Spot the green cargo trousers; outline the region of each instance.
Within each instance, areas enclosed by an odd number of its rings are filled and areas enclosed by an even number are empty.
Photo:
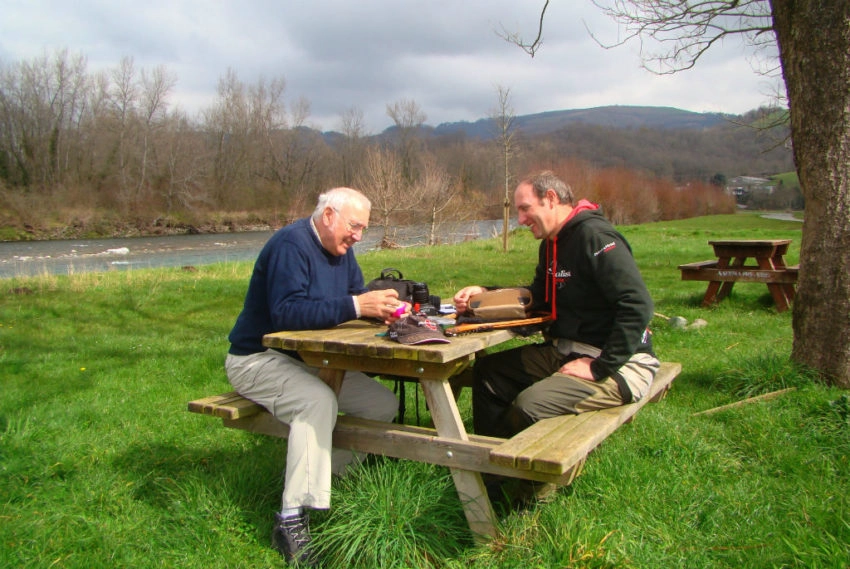
[[[548,342],[528,345],[485,356],[477,360],[473,368],[473,425],[476,434],[508,438],[541,419],[568,414],[574,414],[622,405],[627,401],[613,378],[609,377],[599,381],[590,381],[557,372],[566,362],[587,355],[578,353],[563,354],[554,343]],[[650,354],[635,354],[622,372],[630,374],[641,374],[646,384],[650,383],[659,365],[658,360]]]

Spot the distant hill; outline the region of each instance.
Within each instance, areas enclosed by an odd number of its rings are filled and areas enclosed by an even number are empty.
[[[527,135],[539,135],[552,133],[568,126],[583,125],[598,126],[616,129],[637,129],[642,128],[672,130],[700,130],[713,127],[728,121],[731,116],[718,113],[700,113],[667,107],[623,106],[606,106],[597,108],[551,111],[528,115],[516,116],[514,120],[515,129]],[[497,133],[496,122],[491,118],[484,118],[474,122],[463,121],[440,124],[432,130],[435,135],[450,135],[462,133],[469,137],[486,139],[494,137]]]
[[[741,175],[765,176],[794,170],[793,156],[787,143],[788,127],[772,115],[777,111],[770,109],[755,109],[743,115],[693,112],[669,107],[627,106],[606,106],[594,108],[552,111],[514,117],[513,128],[521,148],[531,149],[534,143],[545,140],[547,151],[560,158],[569,157],[583,160],[599,168],[623,167],[650,172],[657,176],[679,180],[709,180],[721,176],[731,177]],[[498,135],[495,119],[484,118],[473,122],[466,121],[442,123],[437,126],[423,125],[419,134],[437,148],[444,142],[458,137],[488,141]],[[323,133],[325,140],[331,145],[343,142],[340,133]],[[371,138],[392,137],[396,129],[394,125]],[[769,129],[760,124],[774,124]]]

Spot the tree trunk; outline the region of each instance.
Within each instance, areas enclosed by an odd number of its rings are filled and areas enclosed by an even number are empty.
[[[793,340],[792,359],[817,370],[828,380],[844,388],[850,388],[850,26],[850,3],[845,0],[771,0],[774,23],[789,103],[796,166],[805,201],[805,218],[802,234],[798,288],[793,310]]]

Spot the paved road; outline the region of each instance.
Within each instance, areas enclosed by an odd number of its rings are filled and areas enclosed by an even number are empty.
[[[787,221],[793,221],[802,222],[804,219],[794,217],[794,214],[782,212],[772,213],[762,214],[761,217],[772,219]]]

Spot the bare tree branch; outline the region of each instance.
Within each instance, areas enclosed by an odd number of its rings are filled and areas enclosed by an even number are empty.
[[[538,50],[543,45],[543,25],[545,14],[549,4],[549,0],[546,0],[541,10],[538,27],[537,35],[533,42],[529,43],[525,43],[518,32],[510,32],[502,26],[502,31],[495,33],[504,40],[516,45],[522,49],[533,58]]]
[[[714,45],[732,36],[743,36],[748,44],[758,47],[775,46],[769,1],[763,0],[703,0],[696,2],[683,2],[675,0],[591,0],[602,12],[623,26],[626,35],[614,43],[601,42],[591,31],[591,37],[601,46],[608,49],[622,45],[634,39],[640,41],[642,66],[653,73],[664,75],[692,68],[705,52]],[[652,50],[652,44],[658,44],[658,51]]]

